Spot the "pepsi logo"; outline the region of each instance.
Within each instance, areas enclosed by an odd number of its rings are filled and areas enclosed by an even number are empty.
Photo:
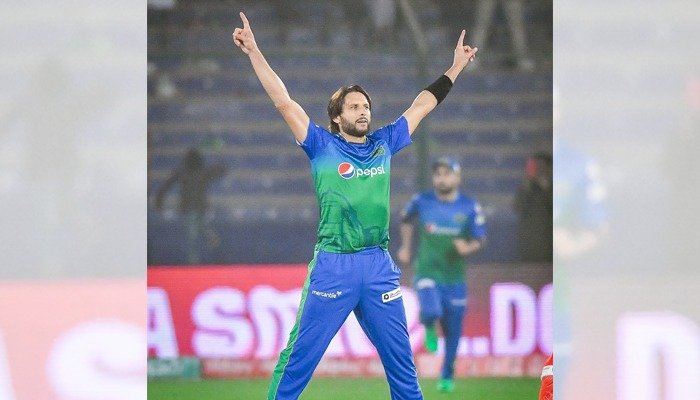
[[[356,168],[351,164],[347,162],[343,162],[338,165],[338,173],[345,179],[350,179],[356,176],[366,178],[372,178],[378,175],[383,175],[386,173],[383,165],[376,167],[372,167],[364,169],[360,168]]]
[[[353,177],[355,173],[355,167],[351,164],[347,162],[343,162],[339,164],[338,169],[338,174],[345,179],[349,179]]]

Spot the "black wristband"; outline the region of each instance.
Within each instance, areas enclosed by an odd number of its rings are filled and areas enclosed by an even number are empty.
[[[442,75],[434,82],[424,89],[425,90],[430,92],[434,95],[437,100],[437,103],[440,104],[445,98],[449,92],[453,85],[453,83],[450,78],[445,75]]]

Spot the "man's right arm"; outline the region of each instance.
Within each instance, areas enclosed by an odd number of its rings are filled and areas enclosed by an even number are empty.
[[[412,241],[413,236],[414,228],[413,224],[409,222],[401,222],[400,227],[400,233],[401,245],[397,253],[397,256],[400,263],[407,266],[410,262],[411,257]]]
[[[246,16],[241,11],[240,16],[243,22],[243,28],[235,28],[233,35],[233,41],[244,53],[248,55],[254,70],[263,87],[290,128],[296,140],[301,144],[306,139],[307,131],[310,119],[302,107],[291,98],[283,82],[270,66],[256,44],[253,34]]]
[[[461,34],[454,52],[453,65],[445,72],[444,77],[440,77],[437,81],[419,93],[411,105],[402,115],[407,119],[410,136],[416,130],[419,124],[439,103],[447,94],[461,72],[474,57],[479,48],[468,46],[463,43],[466,31],[462,30]]]

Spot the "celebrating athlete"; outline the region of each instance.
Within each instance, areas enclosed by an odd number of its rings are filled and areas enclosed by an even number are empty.
[[[268,391],[268,399],[297,399],[309,381],[326,348],[349,314],[353,311],[364,331],[376,348],[386,371],[392,399],[414,400],[422,397],[412,356],[399,283],[400,271],[388,253],[390,204],[389,197],[390,158],[411,142],[410,136],[421,122],[446,96],[460,73],[475,56],[477,49],[463,44],[465,31],[461,32],[454,53],[453,64],[444,74],[419,94],[408,109],[392,123],[375,131],[370,131],[372,105],[370,97],[364,89],[357,85],[341,87],[332,95],[327,109],[330,120],[329,128],[325,129],[313,123],[300,105],[291,98],[284,84],[267,62],[257,45],[249,22],[244,14],[239,13],[244,26],[233,31],[233,41],[248,57],[261,84],[288,125],[297,142],[309,157],[320,210],[320,221],[315,251],[303,289],[298,315],[287,345],[281,354]]]

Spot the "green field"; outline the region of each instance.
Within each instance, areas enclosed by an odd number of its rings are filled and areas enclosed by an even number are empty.
[[[253,400],[262,400],[266,398],[268,379],[257,379],[255,380],[203,380],[199,381],[153,380],[148,381],[148,400],[232,400],[236,399]],[[453,399],[498,400],[534,400],[538,398],[539,388],[539,379],[527,378],[468,378],[457,380],[455,391],[448,394],[437,392],[435,379],[421,379],[420,382],[425,400],[437,399],[446,400]],[[384,378],[351,379],[333,378],[314,378],[301,396],[300,400],[378,400],[389,399],[389,388]]]

